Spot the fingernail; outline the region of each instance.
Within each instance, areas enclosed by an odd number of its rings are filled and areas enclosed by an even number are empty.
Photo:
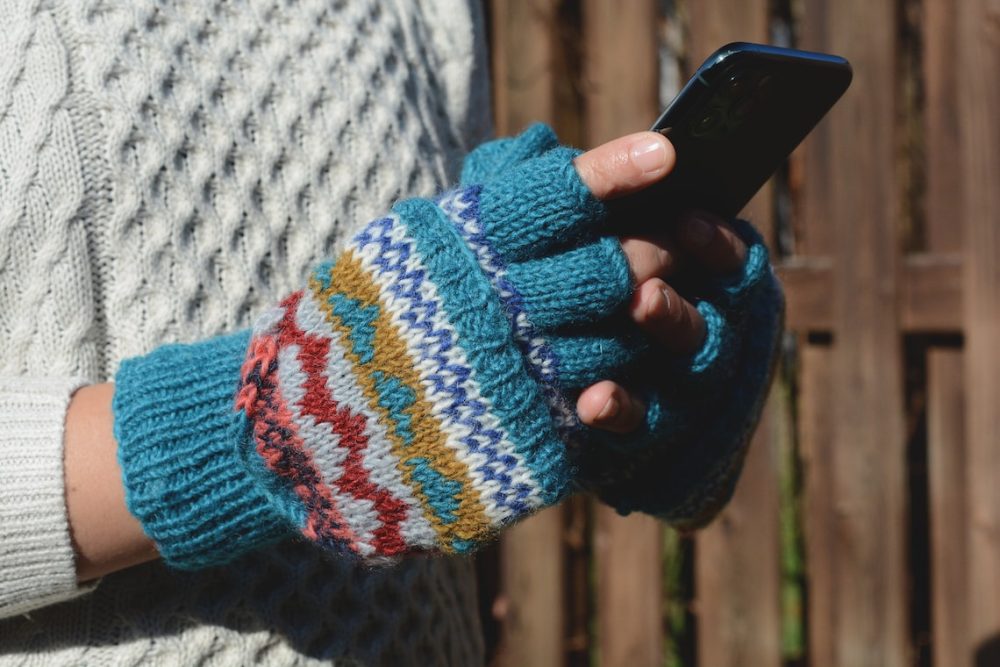
[[[712,225],[703,219],[696,217],[690,217],[684,221],[682,228],[682,234],[687,243],[693,247],[699,248],[708,245],[714,237],[715,231]]]
[[[634,164],[640,168],[644,175],[658,172],[664,169],[667,163],[667,151],[663,140],[654,136],[638,141],[632,145],[630,155]]]
[[[662,319],[666,318],[669,314],[671,310],[671,297],[669,289],[663,288],[661,292],[664,301],[663,306],[659,314],[659,318]]]
[[[620,410],[620,404],[614,396],[611,396],[607,401],[594,420],[600,423],[606,423],[613,420],[618,414]]]

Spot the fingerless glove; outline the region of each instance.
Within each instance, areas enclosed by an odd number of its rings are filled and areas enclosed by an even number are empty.
[[[571,161],[579,152],[558,145],[550,129],[537,125],[519,137],[484,144],[466,159],[461,186],[435,199],[409,199],[362,229],[335,258],[316,266],[305,286],[259,317],[251,331],[191,345],[171,345],[123,363],[116,379],[115,427],[128,504],[170,565],[191,569],[228,561],[241,553],[296,533],[339,556],[380,561],[419,551],[462,553],[474,549],[503,527],[582,488],[594,491],[623,511],[644,510],[669,518],[705,504],[695,497],[734,469],[766,388],[781,300],[761,244],[754,240],[744,274],[697,295],[710,332],[704,349],[691,359],[649,366],[655,355],[623,311],[633,287],[626,259],[606,222],[606,209],[583,185]],[[638,433],[615,437],[580,426],[573,406],[579,390],[604,377],[638,382],[650,400],[647,423]],[[731,415],[719,415],[721,395],[735,397]],[[718,388],[742,382],[740,391]],[[657,474],[646,465],[668,466]],[[629,479],[647,487],[629,488]]]

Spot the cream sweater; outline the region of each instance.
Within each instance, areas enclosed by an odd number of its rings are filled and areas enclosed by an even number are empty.
[[[323,560],[307,546],[289,544],[223,568],[189,575],[152,564],[109,576],[92,590],[77,587],[63,494],[62,433],[66,404],[75,386],[111,379],[120,361],[171,341],[189,341],[245,327],[257,313],[299,283],[314,260],[328,254],[349,232],[401,196],[433,193],[455,177],[459,158],[490,131],[480,8],[471,0],[0,0],[0,429],[0,664],[148,665],[231,664],[354,664],[473,665],[482,661],[471,564],[463,560],[413,559],[393,569],[366,572]]]

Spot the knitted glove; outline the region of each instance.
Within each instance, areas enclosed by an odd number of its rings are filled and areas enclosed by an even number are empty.
[[[753,430],[758,422],[774,370],[783,322],[783,297],[768,260],[767,249],[757,232],[745,221],[734,220],[733,227],[748,249],[747,259],[741,271],[721,277],[697,273],[672,279],[677,292],[696,305],[706,323],[707,337],[700,350],[689,358],[658,364],[654,359],[642,365],[643,371],[631,373],[625,383],[642,397],[647,406],[645,422],[638,430],[624,437],[591,430],[592,445],[576,449],[577,482],[625,515],[636,510],[657,516],[681,529],[697,528],[709,522],[732,496]]]
[[[572,403],[580,389],[604,377],[628,377],[650,348],[622,312],[632,288],[627,263],[615,236],[602,236],[605,210],[581,182],[571,162],[578,152],[557,146],[550,130],[539,125],[520,137],[484,145],[466,160],[462,187],[434,200],[401,201],[391,215],[368,224],[336,258],[315,268],[308,285],[259,318],[252,331],[193,345],[168,346],[124,363],[116,379],[115,426],[128,503],[169,564],[187,569],[212,565],[296,533],[335,553],[377,561],[416,551],[467,552],[504,526],[560,499],[578,487],[577,468],[585,485],[614,500],[619,479],[594,475],[596,459],[583,459],[581,442],[604,437],[579,426]],[[645,456],[671,429],[664,401],[652,402],[649,428],[608,448],[617,457]],[[695,357],[695,375],[712,376],[725,356],[720,350]],[[734,305],[767,290],[729,289]],[[710,326],[710,340],[727,340],[725,318]],[[748,389],[762,392],[764,378]]]

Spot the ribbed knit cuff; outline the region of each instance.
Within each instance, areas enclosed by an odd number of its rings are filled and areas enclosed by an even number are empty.
[[[238,445],[248,434],[248,423],[234,408],[234,398],[249,337],[249,331],[194,344],[162,346],[147,356],[124,361],[117,375],[114,401],[115,429],[129,510],[138,518],[168,564],[181,569],[195,569],[221,564],[292,534],[291,528],[273,511],[238,456]]]
[[[69,378],[37,379],[0,377],[0,521],[0,618],[12,616],[68,599],[85,592],[91,588],[77,586],[74,555],[69,534],[64,492],[63,457],[63,438],[66,409],[72,394],[83,382]]]

